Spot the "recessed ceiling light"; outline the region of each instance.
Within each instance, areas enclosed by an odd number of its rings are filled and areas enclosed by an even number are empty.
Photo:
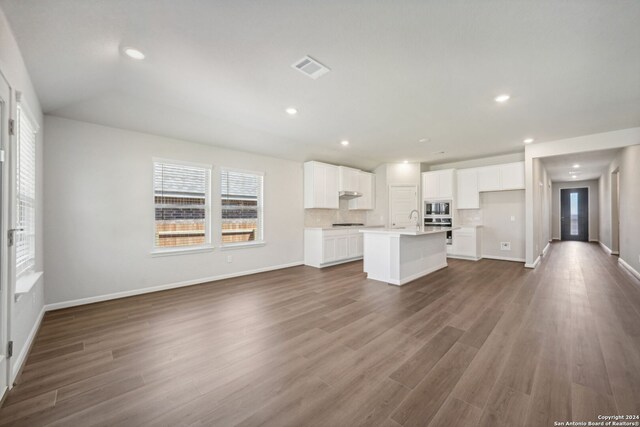
[[[404,164],[408,164],[408,160],[404,160],[403,162]]]
[[[526,144],[529,144],[535,141],[534,140],[533,138],[527,138],[522,141]]]
[[[573,177],[572,175],[573,179],[577,179],[578,178],[577,175],[573,175]]]
[[[349,141],[347,140],[342,140],[341,143],[342,146],[347,146],[349,145]]]
[[[418,142],[422,143],[426,143],[430,141],[430,138],[420,138]]]
[[[140,50],[130,47],[128,47],[123,50],[125,54],[126,55],[131,58],[137,60],[141,60],[145,58],[145,56]]]
[[[297,110],[296,108],[290,107],[285,110],[289,115],[296,115],[298,111]]]
[[[509,100],[510,99],[510,95],[508,94],[503,94],[494,98],[496,102],[501,103],[503,103]]]
[[[574,163],[573,168],[578,168],[581,166],[579,164],[575,164]]]

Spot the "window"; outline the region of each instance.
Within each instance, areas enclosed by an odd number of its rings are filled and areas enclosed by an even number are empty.
[[[573,191],[570,195],[570,235],[575,236],[579,235],[578,226],[578,193]]]
[[[35,172],[36,140],[37,126],[23,107],[19,105],[17,109],[17,165],[16,188],[17,215],[16,224],[17,231],[15,235],[16,263],[16,278],[32,273],[35,266]]]
[[[221,173],[221,200],[222,222],[222,245],[262,242],[263,238],[263,174],[260,173],[223,169]]]
[[[176,249],[195,249],[210,246],[210,186],[211,168],[203,165],[198,165],[173,161],[164,161],[156,160],[154,164],[155,239],[154,248],[156,252],[170,251]]]

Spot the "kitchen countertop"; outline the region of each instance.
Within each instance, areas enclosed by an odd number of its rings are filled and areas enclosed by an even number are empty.
[[[367,225],[359,226],[355,225],[353,226],[340,226],[318,227],[305,227],[306,230],[330,230],[351,229],[375,228],[382,228],[385,226],[383,225]]]
[[[389,228],[366,230],[359,231],[363,233],[388,234],[397,235],[418,236],[441,233],[457,229],[458,227],[446,227],[428,226],[420,229],[419,231],[414,228]]]

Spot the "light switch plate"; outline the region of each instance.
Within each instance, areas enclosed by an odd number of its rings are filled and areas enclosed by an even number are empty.
[[[515,216],[511,216],[510,219],[512,222],[515,222],[516,219]]]

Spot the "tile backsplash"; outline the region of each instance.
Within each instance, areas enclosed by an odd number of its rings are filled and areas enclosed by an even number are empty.
[[[482,209],[461,209],[457,211],[457,225],[483,225]]]
[[[328,227],[335,223],[366,223],[366,211],[352,210],[348,210],[348,200],[342,198],[339,202],[339,209],[305,209],[305,227]]]

